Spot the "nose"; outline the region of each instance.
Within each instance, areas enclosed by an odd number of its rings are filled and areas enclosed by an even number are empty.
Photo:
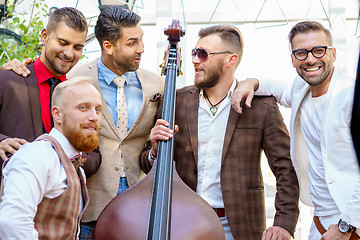
[[[192,63],[195,64],[199,64],[200,62],[200,61],[197,55],[193,56],[192,57]]]
[[[306,60],[307,62],[312,63],[316,62],[317,60],[316,56],[315,58],[312,52],[309,52],[307,57]]]
[[[137,53],[141,53],[139,54],[144,53],[144,43],[141,41],[139,45],[139,48],[137,49]]]
[[[100,122],[101,116],[100,118],[100,113],[96,108],[92,108],[89,112],[89,113],[88,117],[89,121],[98,122]]]
[[[66,58],[69,59],[73,59],[74,55],[73,48],[69,46],[65,48],[63,52]]]

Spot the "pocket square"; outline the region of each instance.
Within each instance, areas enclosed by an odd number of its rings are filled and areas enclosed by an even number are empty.
[[[154,94],[150,99],[150,102],[159,102],[161,100],[162,94],[158,93]]]

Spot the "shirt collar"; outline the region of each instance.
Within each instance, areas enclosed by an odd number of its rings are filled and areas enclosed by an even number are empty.
[[[104,65],[100,57],[97,62],[98,66],[99,73],[102,74],[103,77],[106,83],[109,85],[112,83],[113,79],[117,77],[118,75],[113,72],[108,68]],[[136,74],[135,71],[130,71],[132,72],[127,72],[120,76],[124,78],[127,85],[129,85],[130,81],[130,80],[134,75],[136,78]]]
[[[33,64],[36,77],[39,83],[40,84],[44,82],[53,77],[54,77],[53,73],[50,71],[40,59],[40,56]],[[55,77],[58,79],[63,82],[64,81],[66,80],[66,75],[64,74],[59,77]]]
[[[73,147],[65,136],[55,128],[52,128],[52,129],[49,134],[51,136],[55,138],[59,143],[63,149],[68,158],[71,159],[75,157],[75,156],[79,154],[79,152]]]

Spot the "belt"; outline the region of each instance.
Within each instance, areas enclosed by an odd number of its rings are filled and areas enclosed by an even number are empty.
[[[223,208],[213,208],[216,213],[218,216],[219,217],[225,217],[225,209]]]
[[[313,220],[317,229],[321,234],[322,235],[327,231],[323,226],[319,220],[319,219],[316,215],[315,217],[314,215]],[[359,237],[354,231],[352,234],[351,232],[351,238],[350,236],[349,240],[358,240],[359,238]]]

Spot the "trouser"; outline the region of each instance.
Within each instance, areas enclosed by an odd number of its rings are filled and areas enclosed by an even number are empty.
[[[92,222],[81,223],[80,226],[80,231],[79,240],[93,240],[94,236],[95,227],[96,225],[96,221],[92,221]],[[126,177],[121,177],[120,179],[118,191],[118,194],[124,191],[129,188]]]

